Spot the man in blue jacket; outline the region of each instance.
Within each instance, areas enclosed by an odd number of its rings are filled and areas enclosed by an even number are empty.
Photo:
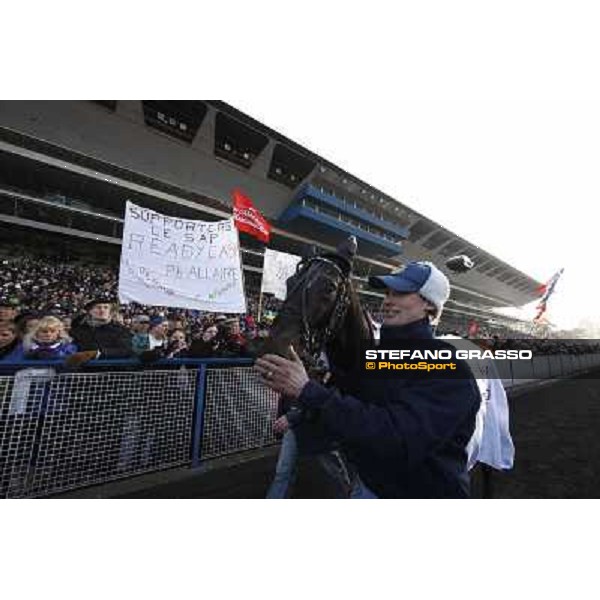
[[[334,388],[329,388],[309,379],[300,359],[294,354],[292,362],[276,355],[267,355],[257,360],[256,365],[265,383],[274,390],[296,399],[302,407],[319,410],[323,424],[340,443],[357,470],[362,484],[362,497],[387,498],[469,498],[469,483],[466,447],[473,433],[480,397],[474,378],[467,371],[467,377],[451,379],[436,378],[426,374],[417,378],[362,379],[357,396],[343,395]],[[370,284],[386,291],[382,307],[384,319],[380,334],[382,343],[410,340],[434,340],[432,324],[438,321],[450,291],[449,279],[431,263],[413,262],[401,270],[386,276],[371,277]]]

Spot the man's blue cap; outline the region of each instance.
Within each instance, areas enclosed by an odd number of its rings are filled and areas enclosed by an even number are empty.
[[[160,325],[164,323],[165,321],[164,317],[159,316],[155,316],[150,319],[149,324],[150,328],[152,328]]]
[[[437,315],[439,317],[450,294],[450,284],[448,279],[434,264],[427,262],[410,262],[402,269],[385,276],[373,276],[369,278],[370,285],[376,288],[389,288],[398,292],[411,293],[418,293],[436,307]]]
[[[389,288],[399,292],[404,292],[408,293],[415,292],[419,292],[428,280],[431,274],[431,266],[423,263],[413,262],[407,264],[405,268],[384,276],[370,276],[369,283],[372,287],[380,289]]]

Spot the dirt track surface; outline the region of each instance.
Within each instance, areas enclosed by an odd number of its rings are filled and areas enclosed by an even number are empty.
[[[600,379],[585,379],[581,378],[562,382],[510,399],[511,430],[516,449],[515,469],[505,473],[494,472],[492,476],[492,497],[501,498],[600,498]]]

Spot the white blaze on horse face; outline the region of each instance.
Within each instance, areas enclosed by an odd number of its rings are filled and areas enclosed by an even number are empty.
[[[427,310],[431,305],[417,293],[401,293],[387,288],[385,297],[382,304],[383,324],[390,326],[398,326],[421,320],[427,316]]]

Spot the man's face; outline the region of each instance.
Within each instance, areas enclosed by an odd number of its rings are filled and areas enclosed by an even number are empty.
[[[383,324],[389,326],[398,326],[421,320],[427,316],[427,309],[432,306],[417,293],[398,292],[388,288],[381,309],[384,317]]]
[[[218,331],[217,327],[213,325],[209,327],[203,332],[202,337],[203,341],[209,341],[215,337],[217,335]]]
[[[167,323],[162,323],[158,325],[156,325],[150,329],[150,333],[154,338],[159,339],[163,339],[166,335],[168,327]]]
[[[177,330],[172,333],[171,338],[171,342],[175,342],[183,345],[185,342],[185,335],[183,331]]]
[[[142,321],[134,324],[133,328],[136,333],[139,333],[144,334],[148,333],[149,327],[149,323],[146,321]]]
[[[0,306],[0,321],[13,321],[17,314],[17,310],[15,308],[7,306]]]
[[[111,304],[107,303],[102,303],[96,304],[89,310],[91,317],[99,321],[109,321],[111,317]]]
[[[240,327],[239,322],[236,321],[229,324],[228,325],[228,333],[231,335],[236,335],[240,334]]]
[[[13,342],[16,336],[15,332],[11,329],[7,328],[0,328],[0,348],[6,347]]]

